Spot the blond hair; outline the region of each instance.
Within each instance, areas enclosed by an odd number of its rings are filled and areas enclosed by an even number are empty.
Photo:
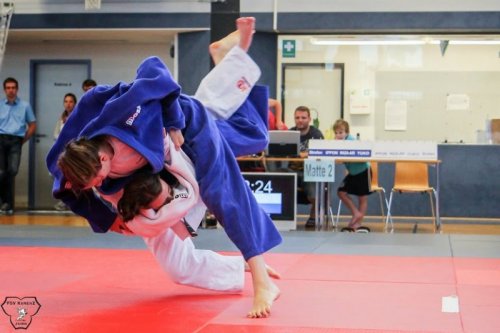
[[[339,129],[342,128],[344,129],[347,134],[349,134],[350,133],[349,124],[348,122],[342,119],[337,119],[339,120],[336,120],[333,126],[333,130],[334,132]]]

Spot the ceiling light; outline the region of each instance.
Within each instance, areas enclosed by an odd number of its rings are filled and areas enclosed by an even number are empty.
[[[351,46],[372,45],[376,46],[391,45],[422,45],[429,44],[438,45],[442,42],[439,40],[430,40],[429,38],[421,40],[343,40],[323,39],[311,38],[310,42],[314,45],[335,45],[340,46],[344,45]],[[500,45],[500,40],[449,40],[449,45]]]
[[[312,38],[310,42],[314,45],[373,45],[377,46],[386,45],[422,45],[427,43],[422,40],[352,40],[348,41],[342,40],[318,39]]]
[[[500,40],[450,40],[449,44],[460,45],[500,45]]]

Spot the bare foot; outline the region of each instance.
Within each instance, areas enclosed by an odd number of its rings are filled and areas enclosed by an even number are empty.
[[[359,228],[364,217],[364,215],[358,211],[359,212],[354,213],[354,214],[349,224],[348,223],[348,227],[355,229]]]
[[[248,51],[252,41],[252,37],[254,32],[255,26],[255,18],[251,17],[244,17],[236,19],[237,30],[231,33],[225,37],[209,45],[209,52],[216,66],[232,48],[237,45],[241,47],[244,51]]]
[[[269,277],[276,279],[281,279],[281,277],[280,273],[270,266],[266,264],[266,270]],[[248,263],[245,262],[245,270],[246,272],[250,272],[251,271],[249,266]]]
[[[270,283],[263,285],[254,285],[254,296],[253,305],[251,311],[247,315],[248,318],[265,318],[270,316],[271,312],[271,308],[274,301],[279,298],[280,294],[279,288],[273,283],[269,280]]]
[[[246,53],[248,50],[252,42],[252,38],[255,31],[255,17],[243,17],[236,19],[237,29],[240,33],[239,47],[243,49]]]
[[[252,318],[264,318],[269,316],[273,302],[279,297],[280,293],[279,289],[270,278],[269,268],[266,264],[262,255],[257,255],[247,260],[252,276],[254,294],[254,298],[252,308],[247,314],[247,317]]]

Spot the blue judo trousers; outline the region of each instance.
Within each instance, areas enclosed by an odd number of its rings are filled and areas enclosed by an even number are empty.
[[[107,232],[117,217],[117,213],[89,191],[83,195],[77,195],[64,187],[66,181],[57,166],[57,159],[67,143],[82,136],[90,138],[102,135],[114,136],[143,155],[155,171],[159,172],[164,166],[163,145],[163,129],[182,129],[185,141],[182,148],[193,161],[202,199],[209,209],[224,227],[225,232],[241,252],[246,260],[263,253],[281,243],[282,239],[270,217],[262,210],[243,178],[235,157],[260,152],[267,146],[268,89],[259,85],[253,88],[248,98],[238,110],[227,120],[213,118],[198,100],[180,93],[180,88],[171,76],[166,66],[156,57],[149,57],[138,67],[136,79],[131,84],[119,83],[114,86],[97,86],[84,95],[67,121],[58,139],[48,154],[46,162],[49,170],[54,177],[53,195],[64,202],[77,214],[86,218],[95,232]],[[122,188],[128,179],[107,179],[98,190],[103,193],[114,193]]]

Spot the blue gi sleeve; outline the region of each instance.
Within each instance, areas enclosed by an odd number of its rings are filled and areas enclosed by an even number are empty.
[[[106,203],[101,200],[90,190],[85,191],[77,196],[71,190],[53,190],[54,197],[64,202],[73,212],[87,220],[94,232],[99,233],[103,233],[107,232],[116,219],[117,215]]]
[[[169,101],[169,96],[161,101],[162,111],[163,124],[164,128],[168,131],[173,128],[181,130],[185,127],[185,117],[181,110],[178,99],[176,99],[173,102]],[[175,104],[175,107],[172,107],[172,104]]]
[[[185,128],[185,119],[178,100],[181,91],[180,87],[173,79],[168,69],[162,61],[157,57],[149,57],[142,62],[137,71],[137,77],[133,87],[131,89],[141,90],[143,95],[147,95],[150,100],[160,100],[162,112],[163,126],[168,130],[172,128],[181,129]],[[144,87],[138,87],[139,84],[146,86]]]

